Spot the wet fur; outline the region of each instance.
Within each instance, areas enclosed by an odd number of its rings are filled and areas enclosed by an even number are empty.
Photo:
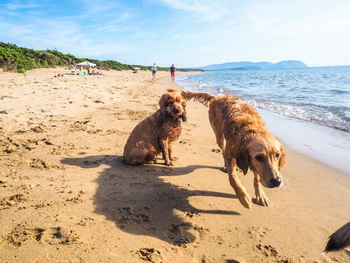
[[[208,93],[199,93],[186,91],[182,91],[182,95],[184,99],[197,101],[209,107],[209,120],[216,137],[216,142],[222,151],[225,164],[225,170],[228,172],[230,184],[234,189],[241,203],[247,208],[251,208],[251,199],[245,188],[240,181],[236,174],[236,165],[246,174],[249,169],[253,171],[255,177],[254,184],[257,203],[267,207],[270,203],[270,201],[264,192],[260,184],[268,188],[277,187],[282,185],[282,178],[280,174],[280,169],[284,166],[286,158],[284,149],[281,143],[269,132],[257,111],[249,105],[243,103],[240,99],[230,95],[220,96],[214,96]]]
[[[176,158],[172,156],[172,149],[171,144],[178,139],[182,131],[182,122],[186,120],[186,102],[182,98],[181,93],[177,91],[169,91],[162,95],[159,102],[160,108],[153,114],[142,121],[134,128],[129,137],[124,148],[123,161],[128,164],[137,165],[148,163],[155,163],[157,156],[161,153],[166,165],[168,166],[173,165]]]

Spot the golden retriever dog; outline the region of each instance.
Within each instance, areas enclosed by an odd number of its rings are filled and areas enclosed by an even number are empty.
[[[172,166],[177,158],[172,156],[172,152],[171,143],[178,139],[182,130],[182,122],[186,120],[186,101],[182,99],[181,92],[174,90],[169,90],[168,92],[162,95],[159,101],[160,108],[153,114],[142,121],[134,128],[129,137],[124,148],[123,161],[128,164],[136,165],[148,163],[156,163],[157,155],[161,153],[165,161],[165,165]]]
[[[220,96],[213,96],[208,93],[198,93],[186,91],[182,91],[182,97],[187,100],[194,100],[200,102],[209,107],[209,120],[216,137],[216,141],[223,154],[225,165],[224,170],[229,174],[229,181],[242,205],[247,208],[251,207],[252,201],[247,191],[240,181],[236,173],[236,165],[246,174],[249,168],[254,172],[254,183],[256,199],[257,203],[263,206],[270,206],[270,201],[264,192],[260,184],[268,188],[281,187],[283,182],[280,171],[285,163],[286,158],[284,149],[280,141],[275,138],[267,129],[261,117],[253,107],[243,103],[240,99],[230,95]]]
[[[350,246],[350,222],[349,222],[343,226],[333,233],[330,237],[325,249],[326,252],[335,251],[345,248],[349,246]]]

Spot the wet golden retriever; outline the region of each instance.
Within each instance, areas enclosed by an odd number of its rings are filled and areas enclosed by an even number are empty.
[[[156,163],[157,155],[161,153],[165,161],[165,165],[169,166],[173,165],[176,158],[172,156],[172,152],[171,143],[178,139],[182,130],[182,122],[186,120],[186,101],[182,99],[181,92],[173,90],[162,95],[159,101],[160,108],[153,114],[142,121],[134,128],[129,137],[124,148],[123,161],[128,164],[136,165],[148,163]]]
[[[264,192],[260,184],[268,188],[278,187],[282,186],[283,180],[280,173],[280,169],[285,163],[286,158],[284,149],[280,141],[275,138],[268,130],[258,112],[251,106],[243,103],[240,99],[230,95],[220,96],[213,96],[207,93],[198,93],[186,91],[182,91],[183,98],[187,100],[194,100],[200,102],[209,107],[209,120],[216,137],[216,142],[222,151],[225,164],[225,169],[229,176],[229,181],[242,205],[247,208],[251,207],[252,201],[247,191],[240,181],[236,173],[236,165],[246,174],[249,168],[254,172],[254,183],[256,199],[257,203],[264,206],[270,206],[270,201]]]

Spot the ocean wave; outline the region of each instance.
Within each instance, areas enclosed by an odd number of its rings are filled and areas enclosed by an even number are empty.
[[[178,84],[182,86],[187,90],[202,92],[208,92],[215,95],[231,94],[240,98],[255,107],[277,113],[284,116],[315,123],[348,132],[350,132],[350,67],[344,68],[321,68],[317,69],[313,68],[300,70],[258,71],[234,72],[230,71],[220,72],[210,72],[202,74],[188,75],[186,79],[182,79]]]
[[[350,132],[350,128],[349,121],[345,120],[335,112],[329,110],[322,109],[322,107],[315,107],[312,105],[298,105],[282,104],[274,102],[268,101],[263,101],[247,100],[243,99],[244,102],[254,107],[270,111],[284,116],[293,118],[305,121],[316,123],[343,131]],[[346,113],[350,114],[350,112]]]

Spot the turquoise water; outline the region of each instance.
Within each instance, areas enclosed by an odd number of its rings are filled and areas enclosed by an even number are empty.
[[[222,93],[231,94],[237,96],[250,105],[286,116],[311,122],[318,123],[322,125],[345,131],[350,133],[350,67],[329,67],[325,68],[314,68],[279,70],[235,71],[224,71],[210,72],[202,74],[189,76],[183,76],[178,79],[178,83],[187,89],[198,91],[206,91],[215,95]]]
[[[318,160],[349,173],[348,168],[350,161],[350,67],[327,67],[323,68],[289,69],[283,70],[231,71],[221,71],[178,77],[176,82],[186,90],[202,92],[208,92],[214,95],[229,94],[240,97],[245,102],[257,108],[270,130],[290,148],[309,155]]]

